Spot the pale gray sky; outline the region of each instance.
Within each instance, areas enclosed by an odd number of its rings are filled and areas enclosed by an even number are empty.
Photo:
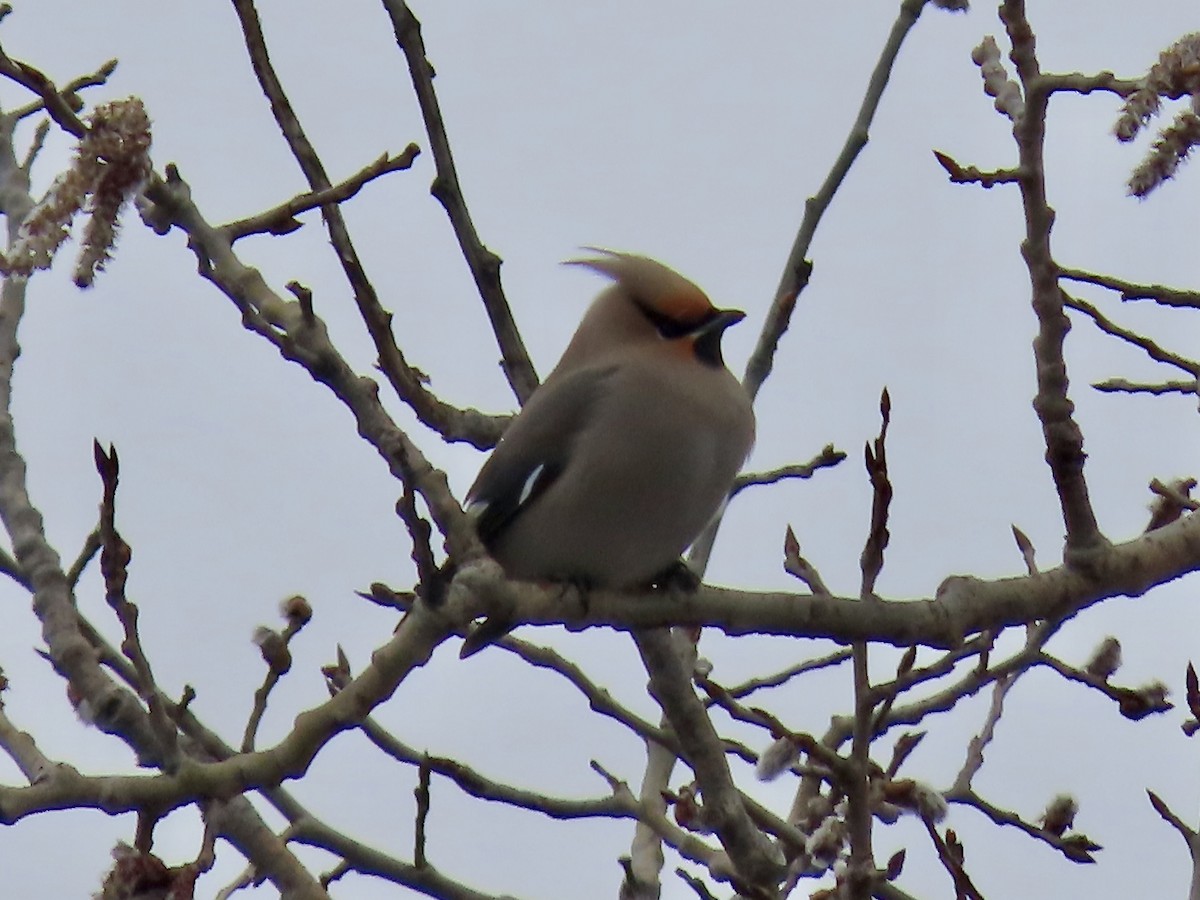
[[[17,438],[52,541],[70,558],[94,523],[100,485],[91,463],[91,438],[117,444],[122,462],[119,527],[134,549],[130,588],[160,683],[173,692],[194,684],[197,713],[236,742],[263,667],[248,636],[293,591],[310,597],[318,616],[293,648],[297,665],[273,698],[261,740],[284,734],[295,714],[325,695],[318,669],[339,641],[359,666],[395,622],[353,595],[372,581],[411,584],[407,540],[392,511],[399,489],[330,394],[241,327],[236,309],[198,276],[180,234],[159,238],[129,219],[116,259],[91,292],[76,291],[64,264],[32,281],[16,382]],[[982,36],[1002,31],[989,3],[961,16],[927,9],[902,53],[867,147],[825,220],[810,253],[816,268],[758,407],[759,437],[751,468],[804,460],[832,441],[851,458],[813,481],[748,492],[731,508],[708,577],[748,588],[798,588],[780,567],[786,523],[834,590],[855,592],[870,499],[860,448],[876,432],[879,388],[891,389],[892,541],[879,589],[887,597],[929,596],[947,574],[1006,575],[1022,571],[1009,524],[1026,530],[1046,567],[1057,563],[1062,528],[1034,414],[1033,320],[1018,246],[1022,230],[1017,192],[949,185],[930,149],[988,169],[1016,159],[1007,122],[993,111],[969,54]],[[899,3],[625,2],[416,3],[466,196],[484,241],[502,256],[505,288],[540,372],[549,371],[599,281],[556,264],[588,244],[657,256],[750,317],[728,335],[726,358],[741,372],[803,211],[840,147]],[[1200,803],[1194,748],[1178,731],[1179,714],[1131,724],[1098,697],[1037,672],[1016,688],[977,786],[1031,818],[1056,791],[1077,793],[1079,827],[1106,848],[1097,867],[1071,867],[1044,847],[953,809],[972,876],[988,898],[1182,896],[1190,873],[1183,846],[1144,801],[1150,787],[1191,818]],[[63,82],[117,56],[119,70],[90,100],[140,95],[153,118],[156,166],[175,161],[211,222],[256,212],[305,189],[249,70],[232,8],[222,4],[19,2],[0,30],[5,51]],[[588,711],[568,687],[490,651],[462,663],[448,645],[378,715],[408,743],[470,762],[492,776],[578,797],[605,792],[588,759],[636,783],[641,745]],[[483,313],[440,207],[427,195],[433,164],[426,152],[413,168],[370,186],[344,207],[357,244],[409,357],[448,401],[499,412],[513,407]],[[427,147],[404,63],[377,3],[262,2],[271,57],[334,179],[412,141]],[[1110,138],[1117,100],[1100,95],[1054,101],[1047,164],[1058,260],[1140,281],[1195,286],[1195,170],[1143,203],[1125,197],[1124,179],[1143,151]],[[471,801],[435,780],[429,857],[453,876],[484,890],[535,897],[613,897],[630,832],[623,824],[560,824]],[[1067,348],[1100,526],[1116,541],[1144,526],[1148,480],[1194,472],[1198,427],[1188,400],[1098,396],[1085,384],[1107,376],[1152,377],[1150,366],[1078,321]],[[1197,21],[1191,3],[1029,3],[1044,69],[1139,73]],[[49,669],[33,654],[38,632],[23,591],[1,583],[0,663],[13,680],[5,705],[50,755],[96,773],[131,764],[124,746],[78,725]],[[96,887],[114,838],[132,836],[132,817],[43,815],[0,833],[0,865],[11,897],[80,897]],[[1135,601],[1117,600],[1079,616],[1051,646],[1078,662],[1109,632],[1125,642],[1124,685],[1161,677],[1179,690],[1200,617],[1186,582]],[[411,852],[413,772],[379,764],[359,736],[337,738],[296,793],[353,833],[404,856]],[[245,240],[238,251],[277,288],[293,278],[313,288],[316,307],[361,371],[373,357],[316,216],[296,235]],[[528,632],[577,659],[631,705],[652,716],[640,663],[623,635]],[[987,707],[980,697],[939,721],[910,764],[914,774],[946,787]],[[712,633],[702,645],[724,683],[820,652],[805,641],[726,640]],[[789,725],[819,733],[851,694],[845,671],[825,674],[770,701]],[[910,845],[903,885],[918,896],[947,896],[950,888],[918,827],[882,830],[879,846]],[[1186,350],[1200,331],[1188,315],[1119,308],[1112,296],[1087,295]],[[188,812],[160,825],[157,849],[172,863],[195,856],[197,819]],[[422,446],[464,490],[481,457],[418,431]],[[94,567],[80,590],[80,606],[115,634]],[[239,871],[228,847],[197,895],[208,898]],[[339,897],[397,897],[397,887],[347,878]],[[71,150],[56,137],[36,170],[44,188]],[[755,788],[764,801],[785,810],[792,788],[784,782]],[[0,99],[8,107],[28,98],[6,81]],[[670,875],[664,897],[695,896]],[[0,778],[15,783],[20,773],[2,758]]]

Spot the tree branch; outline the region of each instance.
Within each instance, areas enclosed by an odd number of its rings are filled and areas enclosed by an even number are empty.
[[[307,192],[264,212],[220,226],[230,236],[231,242],[256,234],[268,234],[279,235],[290,233],[301,226],[293,218],[306,211],[326,205],[342,203],[356,195],[364,185],[389,173],[410,169],[420,151],[416,144],[411,143],[399,156],[391,156],[386,152],[377,159],[343,181],[326,189]]]
[[[649,690],[672,724],[684,757],[695,773],[704,799],[704,822],[716,832],[736,868],[738,877],[750,884],[773,888],[783,874],[782,859],[777,859],[765,837],[753,823],[730,773],[722,744],[691,684],[691,679],[682,666],[671,633],[664,629],[634,630],[633,635],[650,679]]]
[[[860,108],[839,154],[817,193],[806,201],[803,217],[755,348],[746,365],[743,383],[753,399],[771,372],[779,341],[788,328],[799,295],[807,284],[812,268],[807,253],[820,221],[856,159],[868,142],[869,131],[902,44],[924,8],[926,0],[902,0],[899,12],[870,77]]]
[[[1063,309],[1064,299],[1058,284],[1058,269],[1050,250],[1050,236],[1055,214],[1047,203],[1043,160],[1046,106],[1051,92],[1042,77],[1036,55],[1034,34],[1026,17],[1024,0],[1004,0],[1000,12],[1012,45],[1011,57],[1024,91],[1024,112],[1014,119],[1013,132],[1019,151],[1019,184],[1024,209],[1026,233],[1022,248],[1032,287],[1032,305],[1040,326],[1034,345],[1038,391],[1033,405],[1041,422],[1046,448],[1046,458],[1058,493],[1066,531],[1065,559],[1072,565],[1104,546],[1106,542],[1100,531],[1090,502],[1084,468],[1083,434],[1074,418],[1074,405],[1068,395],[1068,378],[1062,348],[1070,323]]]
[[[1066,307],[1082,312],[1090,318],[1100,330],[1144,351],[1154,361],[1171,365],[1195,377],[1200,377],[1200,363],[1162,349],[1157,343],[1149,338],[1114,323],[1093,306],[1085,301],[1063,294],[1063,303]]]
[[[1159,305],[1178,308],[1200,308],[1200,292],[1173,288],[1156,284],[1140,284],[1109,276],[1072,268],[1060,268],[1060,276],[1073,281],[1100,286],[1120,294],[1122,301],[1152,300]]]
[[[433,83],[434,70],[426,55],[420,23],[403,0],[383,0],[383,5],[392,23],[397,43],[406,58],[412,82],[425,124],[437,174],[430,191],[446,211],[487,313],[501,353],[502,367],[517,398],[523,404],[538,385],[538,378],[518,330],[502,288],[500,277],[500,258],[482,243],[471,219],[459,181],[442,115]]]
[[[413,409],[424,424],[438,432],[448,441],[464,440],[482,448],[493,446],[498,434],[496,422],[473,411],[461,412],[447,406],[427,391],[419,373],[411,367],[396,343],[391,327],[392,315],[382,307],[377,294],[356,252],[339,206],[336,202],[325,202],[320,207],[332,244],[378,355],[378,365],[399,397]],[[307,137],[271,64],[253,0],[232,0],[240,22],[247,50],[256,75],[278,124],[314,195],[326,195],[336,192],[313,146]],[[237,235],[224,235],[230,245]]]

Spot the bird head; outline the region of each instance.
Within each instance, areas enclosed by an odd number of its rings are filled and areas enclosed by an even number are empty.
[[[746,317],[740,310],[716,308],[700,288],[677,272],[650,258],[590,247],[585,248],[601,256],[569,260],[565,264],[587,268],[612,278],[615,284],[596,299],[580,326],[564,359],[571,357],[573,362],[584,355],[638,339],[665,340],[673,343],[680,352],[693,354],[700,363],[715,367],[724,366],[720,343],[724,329]]]

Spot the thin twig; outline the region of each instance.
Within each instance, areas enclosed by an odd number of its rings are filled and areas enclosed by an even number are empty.
[[[559,820],[594,818],[627,818],[638,815],[631,796],[624,798],[616,792],[611,796],[592,799],[570,799],[554,797],[500,782],[457,760],[421,752],[399,740],[370,716],[359,726],[365,737],[388,757],[400,763],[416,767],[420,776],[421,770],[447,778],[468,796],[541,814]]]
[[[943,866],[951,877],[955,890],[956,900],[985,900],[974,885],[963,867],[962,847],[953,831],[947,830],[947,838],[943,838],[938,832],[935,824],[925,817],[923,821],[940,860]]]
[[[275,235],[287,234],[301,226],[294,217],[306,211],[330,204],[341,203],[353,197],[368,183],[390,173],[409,169],[420,151],[416,144],[411,143],[399,156],[390,156],[387,152],[362,169],[343,181],[326,189],[304,193],[261,213],[219,227],[229,235],[232,242],[251,235],[268,233]]]
[[[1173,288],[1164,285],[1135,283],[1126,280],[1073,268],[1060,268],[1060,276],[1073,281],[1100,286],[1119,293],[1123,301],[1132,301],[1149,299],[1160,305],[1179,308],[1200,308],[1200,292]]]
[[[1075,73],[1042,73],[1043,88],[1048,92],[1067,92],[1073,94],[1086,95],[1096,92],[1111,93],[1121,97],[1126,97],[1143,85],[1141,79],[1119,79],[1111,71],[1102,71],[1094,74]]]
[[[1200,378],[1200,363],[1165,350],[1149,338],[1114,323],[1090,303],[1063,293],[1063,305],[1083,313],[1089,317],[1100,330],[1140,349],[1154,361],[1173,366],[1195,377]]]
[[[1071,861],[1079,863],[1095,863],[1092,853],[1103,848],[1079,832],[1062,836],[1056,835],[1035,824],[1029,822],[1012,812],[996,806],[986,800],[972,789],[963,794],[946,793],[945,797],[948,802],[976,809],[997,825],[1015,827],[1029,836],[1045,843],[1056,850]]]
[[[248,753],[254,751],[257,732],[267,707],[271,693],[290,666],[290,654],[286,646],[291,635],[283,635],[263,629],[273,646],[271,651],[265,649],[264,642],[260,640],[260,646],[263,650],[264,659],[267,663],[267,670],[262,683],[255,691],[251,712],[247,720],[241,744],[241,752]],[[287,667],[272,662],[272,659],[287,659]]]
[[[996,726],[1002,714],[1006,696],[1016,682],[1019,673],[1014,673],[997,680],[993,686],[992,700],[985,721],[978,734],[970,739],[966,758],[951,788],[951,792],[964,793],[970,789],[974,777],[983,765],[984,759],[984,751],[993,738]]]
[[[95,72],[75,78],[56,92],[73,112],[78,113],[82,108],[82,102],[77,95],[80,90],[106,84],[118,65],[118,60],[112,59],[101,66]],[[40,99],[4,114],[15,120],[21,120],[46,108],[46,99]]]
[[[900,10],[869,79],[860,108],[839,154],[817,193],[806,201],[803,217],[755,348],[747,363],[743,383],[753,399],[770,373],[779,341],[788,328],[799,295],[806,285],[812,269],[807,254],[820,221],[856,159],[868,142],[870,128],[903,41],[919,17],[927,0],[902,0]]]
[[[736,699],[742,699],[761,689],[781,686],[796,676],[827,667],[839,665],[851,658],[850,650],[842,649],[824,656],[804,661],[772,675],[750,679],[726,689],[729,696]]]
[[[1200,833],[1183,822],[1155,792],[1147,790],[1147,795],[1152,806],[1162,819],[1174,828],[1184,841],[1187,846],[1192,862],[1192,875],[1191,884],[1188,896],[1189,900],[1200,900]]]
[[[1014,524],[1011,527],[1015,541],[1025,563],[1028,574],[1032,575],[1036,575],[1038,571],[1036,560],[1036,552],[1032,543],[1026,534]]]
[[[338,203],[329,202],[319,206],[336,255],[354,295],[357,306],[378,354],[378,365],[400,398],[412,408],[424,424],[438,432],[448,441],[464,440],[481,449],[492,446],[498,436],[496,420],[471,411],[458,411],[438,400],[424,385],[422,375],[410,365],[397,345],[391,327],[392,315],[384,309],[355,249]],[[253,69],[278,125],[314,194],[325,194],[334,188],[314,147],[307,137],[271,63],[253,0],[232,0],[240,22]]]
[[[416,814],[414,830],[414,865],[418,868],[423,868],[427,865],[426,850],[426,828],[428,815],[430,808],[430,783],[431,771],[427,755],[418,766],[418,784],[414,791],[416,803]]]
[[[1160,682],[1152,682],[1142,688],[1132,689],[1109,684],[1106,679],[1074,667],[1043,651],[1035,658],[1034,663],[1051,669],[1068,680],[1084,685],[1097,691],[1116,703],[1121,714],[1127,718],[1136,721],[1151,715],[1164,713],[1173,709],[1173,704],[1166,699],[1166,687]]]
[[[189,236],[189,247],[198,259],[200,275],[220,289],[240,311],[244,327],[269,341],[285,358],[303,367],[315,381],[328,387],[354,416],[359,433],[374,447],[401,483],[411,479],[441,533],[446,535],[452,555],[462,562],[483,554],[473,530],[449,489],[445,474],[432,466],[411,438],[395,422],[381,402],[377,384],[355,372],[334,345],[320,316],[307,317],[296,301],[288,301],[267,286],[260,273],[246,266],[235,254],[226,235],[206,221],[191,198],[190,189],[174,166],[167,166],[165,179],[154,176],[144,192],[150,204],[142,213],[150,225],[164,234],[176,226]]]
[[[884,552],[889,542],[888,517],[893,491],[889,477],[886,450],[886,438],[890,421],[891,403],[888,391],[884,387],[880,399],[880,409],[881,425],[879,434],[873,443],[865,446],[865,462],[873,492],[873,497],[869,533],[859,561],[862,571],[861,598],[865,600],[875,596],[875,586],[884,562]]]
[[[12,59],[0,48],[0,75],[8,78],[25,87],[41,98],[38,104],[61,128],[78,138],[82,138],[88,129],[78,117],[66,92],[60,92],[49,78],[39,70],[23,62]]]
[[[162,703],[149,660],[142,645],[138,627],[140,611],[126,596],[127,570],[132,551],[117,530],[115,522],[115,505],[119,474],[119,458],[113,446],[105,452],[98,441],[94,441],[94,460],[103,483],[103,497],[100,507],[99,531],[101,547],[101,568],[107,602],[117,615],[124,632],[121,649],[137,671],[141,697],[147,703],[151,723],[158,735],[162,765],[170,772],[177,766],[180,758],[176,728]]]
[[[800,546],[792,527],[788,525],[785,532],[784,545],[784,571],[806,584],[815,596],[831,596],[831,592],[816,567],[800,553]]]
[[[99,527],[88,534],[80,551],[67,573],[68,582],[73,590],[74,589],[87,566],[101,548],[101,537]]]
[[[835,449],[832,444],[828,444],[815,456],[806,463],[786,465],[769,471],[753,473],[744,473],[736,478],[730,492],[730,498],[736,496],[747,487],[773,484],[790,479],[810,479],[819,469],[835,466],[846,458],[846,453]]]
[[[430,191],[444,208],[482,299],[502,356],[502,367],[517,398],[523,404],[538,385],[538,377],[522,340],[501,285],[500,274],[500,258],[483,244],[472,221],[458,178],[443,118],[433,83],[433,68],[427,57],[419,22],[404,0],[383,0],[384,7],[391,20],[397,43],[406,58],[413,86],[425,125],[437,173]]]
[[[840,152],[817,192],[806,200],[802,219],[755,347],[747,362],[742,382],[753,401],[771,373],[779,343],[788,328],[800,294],[807,285],[813,267],[807,255],[819,223],[856,159],[868,142],[869,131],[902,44],[928,0],[902,0],[900,10],[869,79],[861,105]],[[705,572],[723,517],[719,514],[695,542],[687,557],[694,571]]]
[[[952,183],[975,184],[987,189],[999,184],[1016,183],[1019,174],[1013,169],[1003,169],[992,171],[983,171],[973,166],[963,166],[947,154],[941,151],[933,150],[934,156],[937,161],[947,173]]]
[[[1101,392],[1161,395],[1171,394],[1196,395],[1200,390],[1200,381],[1196,380],[1178,381],[1170,381],[1159,383],[1141,383],[1119,378],[1115,378],[1091,384],[1093,388]]]

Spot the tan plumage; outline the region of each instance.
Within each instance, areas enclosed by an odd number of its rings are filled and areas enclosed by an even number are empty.
[[[740,311],[716,309],[697,286],[667,267],[645,257],[596,250],[600,257],[571,261],[615,280],[591,305],[557,366],[513,421],[468,492],[468,509],[486,546],[512,578],[570,580],[601,587],[628,587],[649,584],[672,566],[718,510],[753,443],[754,419],[748,395],[722,362],[719,343],[724,329],[744,317]]]

